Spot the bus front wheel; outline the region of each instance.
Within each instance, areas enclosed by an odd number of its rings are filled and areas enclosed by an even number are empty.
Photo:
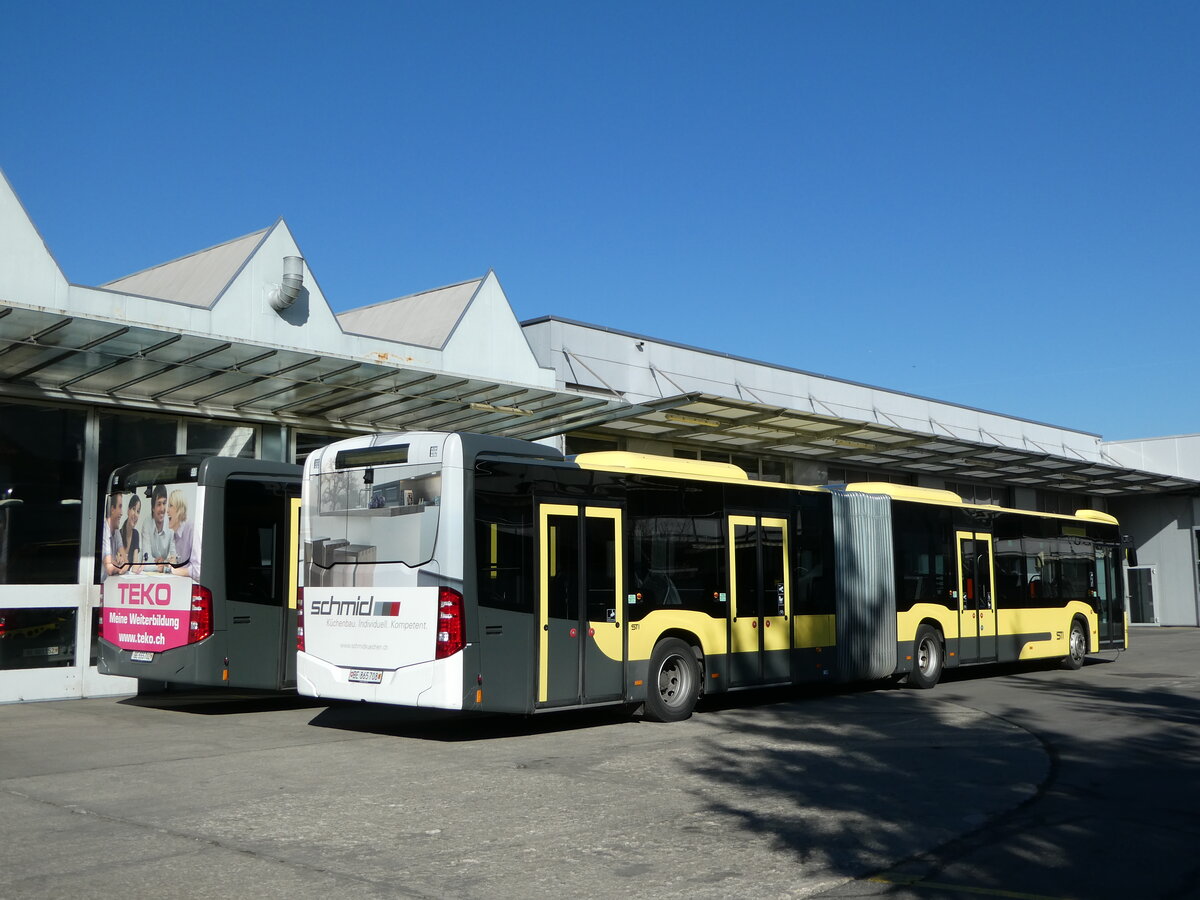
[[[1083,666],[1088,650],[1088,640],[1083,624],[1078,618],[1072,621],[1069,637],[1069,654],[1063,658],[1063,667],[1069,670],[1078,670]]]
[[[943,646],[939,633],[929,625],[921,625],[916,632],[913,651],[912,669],[908,676],[907,683],[910,687],[921,689],[929,689],[934,687],[940,678],[944,660]]]
[[[645,706],[645,714],[648,719],[659,722],[681,721],[690,717],[698,699],[700,684],[699,665],[691,647],[685,642],[677,638],[667,638],[657,644],[651,656]]]

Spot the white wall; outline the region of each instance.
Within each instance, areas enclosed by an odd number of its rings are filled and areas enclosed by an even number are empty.
[[[1155,603],[1159,624],[1193,626],[1200,625],[1197,606],[1198,589],[1193,526],[1199,524],[1194,515],[1195,500],[1186,496],[1156,495],[1144,498],[1109,498],[1110,511],[1120,520],[1122,534],[1132,535],[1137,553],[1138,565],[1156,565]]]
[[[1,171],[0,173],[0,275],[0,300],[9,301],[29,305],[59,308],[66,305],[68,285],[66,278]]]
[[[1200,480],[1200,435],[1185,435],[1129,441],[1103,443],[1103,451],[1119,465]]]

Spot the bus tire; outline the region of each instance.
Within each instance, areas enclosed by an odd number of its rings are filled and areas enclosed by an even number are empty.
[[[684,720],[690,717],[698,699],[700,684],[699,665],[691,647],[685,642],[677,638],[668,638],[659,642],[651,655],[645,705],[645,718],[658,722],[671,722]]]
[[[1070,670],[1077,670],[1082,668],[1088,649],[1088,641],[1085,629],[1082,622],[1078,619],[1072,619],[1069,635],[1069,654],[1062,659],[1063,668]]]
[[[918,689],[931,689],[938,683],[944,664],[944,648],[939,631],[926,624],[918,626],[913,645],[913,667],[907,678],[907,686]]]

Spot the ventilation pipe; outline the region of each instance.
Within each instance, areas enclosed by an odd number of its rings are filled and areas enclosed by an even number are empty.
[[[286,256],[283,260],[283,270],[282,283],[271,291],[269,297],[270,306],[279,313],[292,306],[302,290],[303,284],[303,258],[298,256]]]

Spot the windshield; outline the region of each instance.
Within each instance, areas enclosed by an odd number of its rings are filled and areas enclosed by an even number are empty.
[[[434,553],[441,499],[441,469],[439,464],[379,466],[312,474],[309,483],[309,522],[310,546],[306,547],[307,562],[325,569],[337,564],[400,562],[412,567],[430,561]]]

